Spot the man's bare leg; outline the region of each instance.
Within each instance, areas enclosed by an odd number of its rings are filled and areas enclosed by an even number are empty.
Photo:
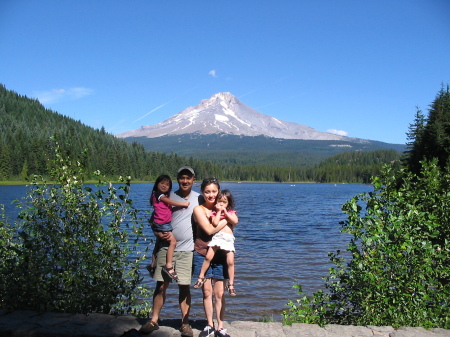
[[[191,304],[191,300],[190,285],[179,285],[179,303],[182,315],[182,324],[188,324],[189,322],[189,316]]]
[[[165,282],[157,281],[153,296],[152,321],[156,323],[158,322],[160,313],[166,299],[166,291],[169,285],[169,282]]]
[[[213,295],[212,284],[211,279],[208,279],[204,284],[202,288],[203,298],[203,304],[206,317],[207,321],[207,325],[214,327],[213,314]]]
[[[191,303],[190,285],[179,285],[179,303],[182,315],[181,335],[183,337],[193,337],[193,331],[189,323],[189,315]]]
[[[163,306],[165,302],[166,296],[166,291],[169,284],[168,282],[164,282],[158,281],[155,288],[153,298],[153,307],[152,316],[151,320],[147,321],[139,330],[141,333],[148,334],[155,330],[159,329],[158,322],[160,313]]]

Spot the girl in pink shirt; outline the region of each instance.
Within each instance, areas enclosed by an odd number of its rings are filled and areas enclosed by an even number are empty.
[[[178,277],[172,263],[174,253],[177,241],[172,233],[173,228],[171,224],[172,218],[172,206],[183,207],[188,207],[190,203],[188,201],[184,202],[179,202],[172,200],[169,198],[172,187],[172,183],[171,178],[167,175],[160,175],[155,182],[150,199],[150,203],[154,209],[150,219],[152,229],[157,237],[155,245],[155,249],[152,256],[152,264],[148,268],[151,274],[153,274],[156,264],[156,253],[159,247],[160,241],[159,243],[160,238],[156,234],[157,232],[170,233],[169,237],[167,240],[169,244],[167,252],[166,263],[162,270],[171,278],[178,281]]]

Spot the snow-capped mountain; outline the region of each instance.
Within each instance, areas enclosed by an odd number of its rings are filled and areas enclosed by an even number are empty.
[[[197,106],[189,107],[184,110],[160,123],[153,125],[147,125],[135,130],[128,131],[117,135],[118,138],[137,137],[142,137],[153,138],[168,135],[195,134],[218,134],[222,133],[235,135],[250,136],[264,135],[268,137],[290,139],[315,140],[354,140],[356,139],[318,131],[305,125],[283,121],[267,115],[260,113],[241,102],[229,92],[222,92],[215,94],[208,99],[202,100]]]

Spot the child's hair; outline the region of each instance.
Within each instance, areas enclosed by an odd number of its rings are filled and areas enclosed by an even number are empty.
[[[170,177],[170,176],[163,174],[158,177],[157,178],[155,182],[153,187],[152,192],[157,192],[158,190],[158,184],[162,181],[167,180],[169,183],[169,189],[167,193],[166,192],[167,197],[172,189],[172,181]],[[153,204],[150,198],[150,202],[152,206]]]
[[[226,189],[222,190],[220,190],[216,198],[216,201],[220,200],[222,198],[227,198],[228,201],[227,210],[234,210],[235,206],[234,203],[234,199],[230,191]]]

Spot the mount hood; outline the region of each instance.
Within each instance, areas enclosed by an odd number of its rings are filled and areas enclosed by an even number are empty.
[[[310,127],[296,123],[283,121],[261,113],[251,108],[243,103],[229,92],[221,92],[215,94],[208,99],[203,100],[196,106],[190,107],[155,125],[145,125],[138,129],[129,131],[116,135],[118,138],[139,137],[155,138],[170,135],[195,134],[227,134],[245,136],[256,136],[263,135],[269,137],[286,139],[354,141],[357,139],[318,131]]]

